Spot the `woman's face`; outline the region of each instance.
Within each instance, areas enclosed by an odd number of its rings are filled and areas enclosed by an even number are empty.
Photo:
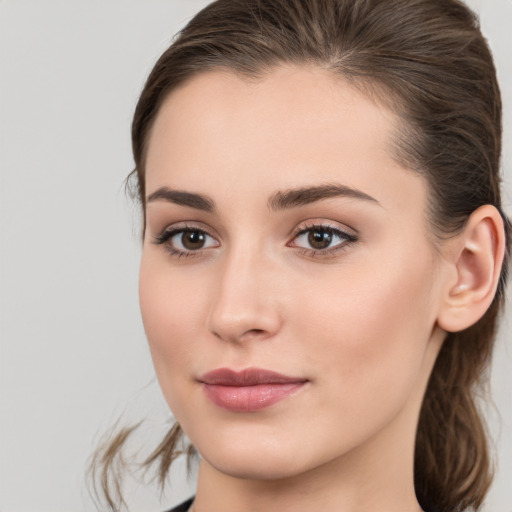
[[[444,335],[436,325],[443,282],[443,259],[430,243],[426,214],[426,184],[421,176],[399,166],[392,157],[391,143],[397,120],[392,113],[319,68],[282,68],[256,81],[248,81],[220,70],[199,75],[166,98],[150,135],[146,164],[147,220],[140,275],[140,299],[143,319],[159,381],[170,408],[207,464],[223,473],[248,478],[278,478],[295,475],[329,463],[342,463],[357,454],[366,460],[383,450],[412,449],[415,425],[425,385]]]

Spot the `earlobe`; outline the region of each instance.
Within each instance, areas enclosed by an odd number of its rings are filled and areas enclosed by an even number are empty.
[[[505,251],[505,233],[503,220],[497,209],[490,205],[484,205],[472,213],[462,233],[457,236],[455,242],[456,248],[452,263],[456,278],[455,283],[451,282],[444,293],[443,301],[438,316],[438,325],[447,332],[455,332],[463,330],[476,323],[486,312],[493,300],[498,284]]]

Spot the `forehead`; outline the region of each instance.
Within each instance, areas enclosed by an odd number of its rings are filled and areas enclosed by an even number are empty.
[[[238,196],[245,191],[251,196],[267,188],[267,195],[274,190],[309,185],[313,182],[341,182],[345,185],[362,188],[372,196],[381,195],[385,188],[400,190],[404,180],[418,181],[418,175],[402,168],[392,157],[392,139],[399,120],[390,110],[374,101],[340,78],[325,70],[317,68],[280,67],[256,80],[248,80],[226,71],[212,71],[198,75],[167,97],[155,121],[149,141],[146,165],[146,188],[149,193],[160,185],[206,193],[224,183],[231,191],[235,183]]]

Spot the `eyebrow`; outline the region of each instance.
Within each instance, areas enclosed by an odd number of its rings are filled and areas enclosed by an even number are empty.
[[[360,190],[339,184],[327,184],[323,185],[293,189],[275,193],[268,201],[268,205],[271,210],[279,210],[292,208],[305,205],[319,201],[335,197],[347,197],[372,202],[380,205],[379,201],[371,196]]]
[[[377,199],[357,189],[339,184],[326,184],[324,185],[305,187],[277,192],[271,196],[267,203],[269,208],[274,211],[294,208],[334,197],[345,197],[357,199],[375,203],[380,205]],[[167,187],[161,187],[147,197],[147,203],[158,201],[164,201],[183,206],[205,211],[210,213],[215,211],[215,202],[209,197],[201,194],[171,189]]]
[[[169,189],[168,187],[161,187],[147,197],[147,203],[160,200],[176,204],[182,206],[188,207],[208,212],[213,212],[215,208],[213,200],[206,196],[200,194],[183,191]]]

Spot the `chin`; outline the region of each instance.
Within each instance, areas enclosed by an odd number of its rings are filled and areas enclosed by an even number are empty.
[[[301,464],[297,457],[280,452],[266,453],[255,449],[251,454],[248,450],[244,450],[243,453],[238,452],[206,454],[203,457],[212,467],[224,474],[235,478],[253,480],[284,480],[305,472],[309,469],[307,464]]]
[[[190,435],[191,440],[203,459],[211,466],[222,473],[235,478],[255,480],[284,480],[306,473],[331,461],[333,457],[332,443],[322,443],[308,437],[307,433],[301,432],[294,432],[289,428],[280,429],[282,434],[278,433],[275,428],[269,428],[263,425],[250,427],[238,425],[238,428],[217,429],[214,436],[211,431],[198,436]],[[339,446],[336,455],[343,454],[343,448]]]

